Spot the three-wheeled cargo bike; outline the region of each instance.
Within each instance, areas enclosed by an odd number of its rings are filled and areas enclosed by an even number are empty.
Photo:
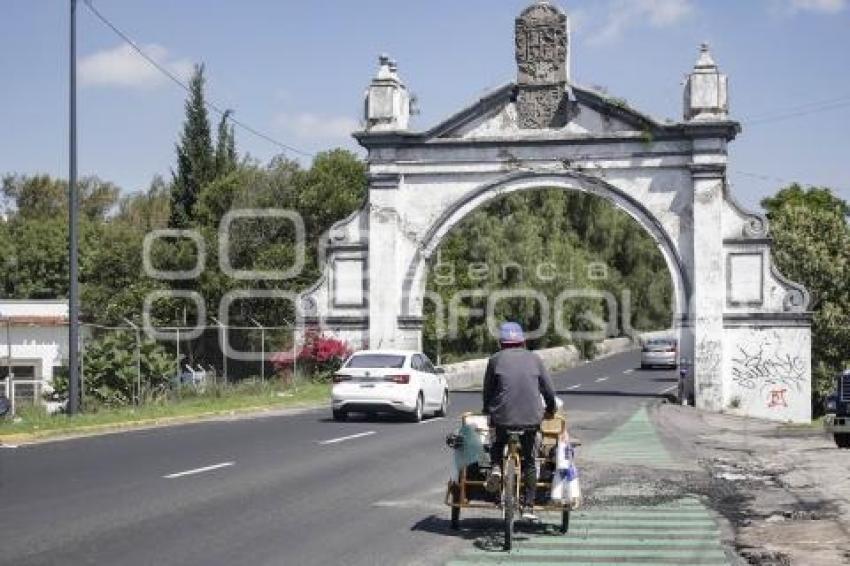
[[[445,502],[451,509],[451,528],[459,529],[461,509],[501,509],[504,523],[505,549],[511,550],[514,531],[514,523],[519,511],[522,477],[519,437],[521,431],[508,431],[508,440],[502,465],[502,478],[498,491],[488,491],[487,479],[493,464],[490,460],[489,446],[495,432],[490,428],[487,415],[466,413],[461,416],[461,425],[458,431],[447,436],[447,445],[454,450],[454,464],[452,476],[448,483]],[[535,450],[537,477],[534,511],[560,512],[561,516],[560,532],[565,534],[569,531],[570,512],[581,504],[577,478],[573,461],[574,449],[578,444],[571,441],[567,428],[566,418],[560,413],[550,419],[544,420],[537,435]]]

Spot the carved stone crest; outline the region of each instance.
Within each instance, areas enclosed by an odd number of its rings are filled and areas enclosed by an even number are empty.
[[[566,15],[557,8],[545,2],[535,4],[524,11],[516,21],[516,59],[519,71],[519,83],[537,85],[567,82],[567,54],[568,44]]]
[[[516,59],[518,67],[518,79],[517,106],[520,128],[527,129],[560,128],[569,120],[568,46],[567,17],[560,9],[542,0],[523,11],[516,21]]]
[[[537,87],[529,86],[520,88],[517,95],[517,105],[520,129],[534,129],[555,128],[564,126],[569,118],[568,107],[569,101],[565,91],[565,85],[550,85]]]

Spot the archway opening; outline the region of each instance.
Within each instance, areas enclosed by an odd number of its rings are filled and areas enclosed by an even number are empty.
[[[672,329],[676,324],[677,294],[669,259],[662,253],[659,242],[635,218],[602,196],[583,191],[543,185],[529,189],[497,194],[464,216],[447,231],[429,258],[423,302],[423,347],[428,354],[444,364],[488,355],[498,348],[492,330],[497,321],[514,320],[530,331],[530,347],[537,349],[574,344],[587,357],[593,357],[599,339]]]

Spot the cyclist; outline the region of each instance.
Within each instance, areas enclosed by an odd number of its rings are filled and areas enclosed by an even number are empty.
[[[551,417],[557,411],[553,384],[540,358],[525,348],[525,340],[521,326],[512,322],[506,322],[500,326],[500,350],[489,359],[485,374],[483,392],[483,413],[489,415],[491,424],[495,429],[495,436],[491,442],[490,456],[492,465],[491,472],[487,479],[487,490],[499,491],[502,475],[501,465],[509,430],[522,430],[520,438],[524,487],[524,498],[522,502],[522,518],[532,520],[536,518],[533,513],[537,478],[535,455],[536,436],[544,416]],[[541,404],[541,394],[545,402]]]

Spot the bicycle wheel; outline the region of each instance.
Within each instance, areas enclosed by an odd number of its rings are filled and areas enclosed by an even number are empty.
[[[517,489],[517,473],[516,464],[513,458],[508,458],[505,465],[503,481],[504,499],[504,549],[509,552],[512,547],[512,541],[514,529]]]
[[[451,498],[451,502],[453,505],[451,508],[451,521],[450,525],[452,530],[459,530],[460,526],[460,516],[461,510],[459,506],[460,502],[460,486],[457,484],[453,484],[450,488]]]

